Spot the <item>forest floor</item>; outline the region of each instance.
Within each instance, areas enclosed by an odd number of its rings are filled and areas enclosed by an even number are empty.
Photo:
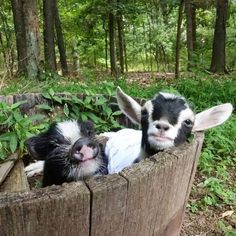
[[[194,213],[191,212],[190,208],[187,208],[186,211],[184,220],[181,233],[181,236],[218,236],[223,235],[232,236],[236,236],[236,231],[229,234],[225,234],[222,232],[222,228],[220,228],[220,223],[223,223],[225,225],[230,225],[234,229],[236,229],[236,218],[235,216],[236,208],[231,206],[226,206],[224,207],[208,207],[207,209],[201,210],[200,209]],[[189,199],[189,203],[200,201],[205,196],[205,192],[201,191],[201,188],[197,188],[197,190],[191,192]],[[202,175],[198,170],[195,177],[194,185],[197,186],[202,180]],[[227,231],[227,229],[224,230]],[[236,177],[235,180],[236,182]]]

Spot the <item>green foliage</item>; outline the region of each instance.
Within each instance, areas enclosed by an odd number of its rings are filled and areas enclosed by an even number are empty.
[[[40,121],[45,117],[41,115],[30,116],[32,117],[27,117],[26,115],[22,115],[19,108],[24,102],[20,102],[9,105],[5,103],[1,102],[0,107],[1,112],[0,115],[0,129],[2,134],[0,136],[0,160],[5,159],[10,153],[14,153],[18,150],[23,153],[24,148],[24,144],[25,140],[31,136],[36,132],[44,128],[44,126],[38,125],[32,125],[36,122]]]
[[[203,149],[199,164],[199,170],[204,174],[205,178],[198,186],[206,190],[206,194],[202,202],[205,205],[209,206],[213,206],[224,203],[225,204],[232,204],[236,202],[236,186],[230,186],[231,181],[235,181],[231,177],[229,171],[234,169],[236,164],[235,142],[236,130],[235,124],[236,122],[236,116],[234,115],[226,124],[214,129],[208,131],[206,135],[205,146]]]
[[[219,229],[224,233],[224,236],[236,236],[236,230],[230,225],[225,224],[221,219],[218,224]]]
[[[37,106],[40,109],[49,114],[49,119],[42,115],[36,115],[29,117],[21,114],[20,106],[26,102],[19,102],[12,105],[8,105],[4,103],[0,103],[0,126],[2,133],[0,136],[0,160],[4,159],[12,153],[18,150],[22,153],[24,150],[24,144],[25,140],[39,132],[44,130],[48,127],[48,123],[65,120],[65,119],[90,120],[95,124],[96,130],[99,133],[113,129],[121,128],[120,124],[116,121],[116,117],[120,115],[121,111],[113,111],[109,104],[108,98],[102,95],[95,96],[90,94],[93,93],[87,90],[87,94],[84,99],[66,92],[63,96],[56,95],[52,88],[43,93],[44,98],[48,99],[50,104],[41,104]],[[41,122],[40,124],[36,124],[35,122]]]
[[[97,132],[102,132],[107,131],[111,128],[119,128],[121,127],[115,118],[122,113],[119,111],[112,111],[111,107],[109,107],[109,101],[105,96],[101,95],[93,96],[95,95],[90,95],[89,91],[86,92],[86,97],[83,99],[69,93],[65,93],[64,92],[65,96],[60,96],[56,95],[52,89],[42,95],[47,99],[53,101],[52,106],[44,104],[38,105],[38,108],[48,111],[53,114],[54,120],[59,121],[66,119],[76,119],[84,121],[87,120],[91,120],[95,125]],[[56,109],[58,105],[64,108],[55,114]]]

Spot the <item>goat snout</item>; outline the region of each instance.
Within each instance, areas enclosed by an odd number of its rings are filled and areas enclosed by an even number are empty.
[[[170,127],[168,124],[164,123],[157,123],[155,127],[159,130],[162,131],[167,131],[171,128]]]

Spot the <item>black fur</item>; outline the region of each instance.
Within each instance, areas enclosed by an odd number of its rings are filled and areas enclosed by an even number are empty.
[[[166,98],[162,95],[160,93],[157,97],[152,100],[153,107],[154,107],[152,115],[153,120],[158,120],[163,117],[167,118],[170,124],[174,125],[177,123],[179,115],[181,111],[187,108],[185,100],[182,99],[178,97],[174,98]]]

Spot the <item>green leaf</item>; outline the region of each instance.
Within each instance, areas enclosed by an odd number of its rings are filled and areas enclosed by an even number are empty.
[[[51,97],[53,97],[55,94],[54,90],[51,88],[50,88],[48,92]]]
[[[59,96],[54,96],[53,99],[55,101],[61,104],[62,104],[62,98],[58,97]]]
[[[10,141],[12,136],[16,135],[15,134],[14,132],[9,132],[5,133],[1,135],[0,136],[0,141]]]
[[[27,102],[28,101],[19,101],[19,102],[12,104],[10,108],[13,110],[17,108],[21,105]]]
[[[27,124],[28,122],[29,124],[35,121],[43,121],[41,120],[45,119],[45,115],[39,114],[35,114],[37,115],[34,115],[30,117],[24,118],[27,120]]]
[[[16,135],[12,135],[11,139],[10,140],[10,149],[13,154],[15,151],[16,151],[18,142],[17,137]]]
[[[69,117],[69,113],[70,113],[67,103],[65,104],[64,105],[63,111],[66,116]]]
[[[114,116],[118,116],[122,114],[124,114],[120,111],[116,111],[111,114]]]
[[[49,93],[42,93],[42,96],[47,99],[51,99],[51,97]]]
[[[53,108],[46,104],[39,104],[41,105],[37,105],[36,107],[43,110],[47,110],[51,112],[53,111]]]
[[[88,112],[86,113],[88,118],[92,120],[93,122],[97,123],[101,121],[101,119],[92,113],[90,112]]]
[[[10,127],[13,121],[12,122],[13,118],[13,115],[11,115],[7,118],[8,119],[1,123],[3,125],[8,125],[8,127]]]
[[[107,99],[106,99],[102,96],[99,97],[98,96],[94,105],[97,106],[99,106],[107,103]]]
[[[22,114],[18,112],[14,112],[13,114],[14,118],[16,121],[16,122],[20,122],[23,118]]]
[[[86,121],[88,118],[86,114],[87,113],[81,113],[81,117],[82,121]]]

